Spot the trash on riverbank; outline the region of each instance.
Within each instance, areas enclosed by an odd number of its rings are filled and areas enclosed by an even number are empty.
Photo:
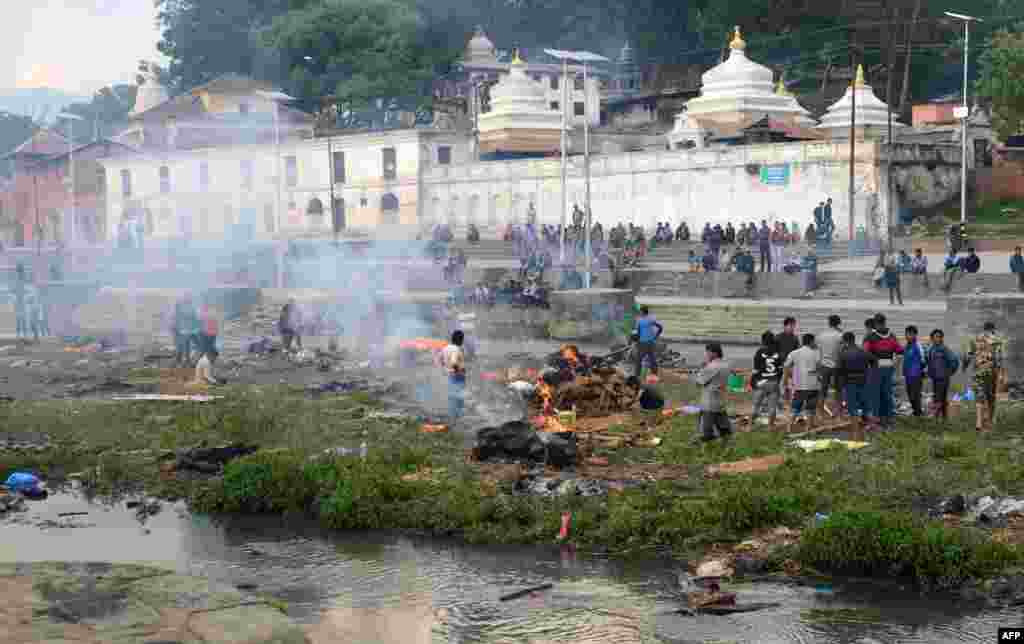
[[[533,587],[524,589],[503,595],[498,599],[501,601],[507,601],[520,598],[535,593],[553,588],[553,583],[546,583]]]
[[[448,425],[440,424],[433,424],[425,423],[420,426],[420,433],[448,433],[449,429]]]
[[[41,484],[41,480],[33,473],[16,471],[10,474],[5,482],[5,487],[12,492],[23,493],[28,492],[40,488]]]
[[[120,401],[176,401],[199,402],[208,402],[223,398],[223,396],[195,395],[149,394],[136,394],[132,395],[111,396],[111,400]]]
[[[794,441],[791,445],[801,449],[808,453],[830,449],[834,447],[844,447],[850,451],[861,449],[869,445],[869,443],[865,442],[847,441],[835,439],[822,439],[818,440],[800,440]]]
[[[785,461],[785,455],[774,455],[766,457],[751,458],[740,461],[734,462],[721,463],[717,465],[709,465],[705,467],[705,475],[710,477],[722,474],[733,474],[750,473],[766,471],[775,467],[782,465]]]
[[[173,469],[177,471],[190,471],[205,474],[219,474],[227,462],[257,452],[258,448],[254,446],[240,445],[231,445],[222,447],[204,448],[194,448],[178,456]]]

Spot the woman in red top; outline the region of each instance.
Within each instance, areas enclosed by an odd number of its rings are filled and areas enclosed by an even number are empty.
[[[216,318],[211,312],[208,304],[200,304],[199,311],[200,333],[200,350],[203,354],[207,355],[212,362],[215,358],[217,354],[216,347],[216,339],[218,334],[219,328],[218,322]]]

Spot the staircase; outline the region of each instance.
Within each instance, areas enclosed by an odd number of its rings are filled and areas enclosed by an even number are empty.
[[[713,340],[728,344],[758,344],[763,331],[780,332],[785,316],[796,317],[801,332],[817,333],[828,327],[827,320],[830,315],[837,314],[843,319],[843,328],[857,334],[858,340],[862,339],[865,320],[881,311],[887,316],[889,327],[900,335],[908,324],[914,324],[924,333],[943,327],[945,311],[934,307],[928,309],[898,308],[880,305],[877,300],[850,307],[837,308],[831,303],[824,303],[820,306],[795,308],[784,303],[759,305],[748,303],[733,305],[710,304],[706,305],[686,304],[649,304],[651,310],[663,325],[667,339],[700,342]],[[637,302],[644,303],[645,298],[640,297]]]

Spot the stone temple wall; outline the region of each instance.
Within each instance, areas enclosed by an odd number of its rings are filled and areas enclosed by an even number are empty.
[[[1024,385],[1024,294],[1012,293],[978,295],[953,295],[948,299],[945,319],[946,343],[961,352],[972,337],[981,332],[985,323],[990,321],[995,323],[998,332],[1007,337],[1008,343],[1006,359],[1007,377],[1011,392]]]
[[[838,237],[846,239],[849,228],[849,146],[843,143],[815,142],[740,146],[713,149],[642,152],[593,156],[590,163],[592,216],[607,228],[621,221],[652,227],[657,222],[669,221],[674,226],[684,219],[697,231],[705,224],[760,220],[797,222],[803,230],[813,219],[814,206],[831,196]],[[423,218],[428,222],[446,222],[458,228],[472,222],[485,227],[524,222],[532,202],[538,223],[556,224],[562,221],[561,165],[558,158],[477,163],[434,167],[424,173],[421,194]],[[892,153],[895,202],[912,207],[924,207],[946,202],[958,194],[959,151],[953,146],[895,144]],[[855,147],[854,227],[864,226],[874,239],[888,228],[888,150],[876,141],[859,141]],[[585,203],[583,158],[577,155],[568,159],[567,176],[568,205]]]

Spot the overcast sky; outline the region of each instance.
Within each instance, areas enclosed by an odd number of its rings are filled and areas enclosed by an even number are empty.
[[[163,61],[156,50],[159,31],[155,22],[154,0],[3,0],[2,19],[0,23],[0,59],[14,62],[0,67],[0,89],[32,87],[48,87],[86,96],[109,83],[133,81],[139,59]]]

